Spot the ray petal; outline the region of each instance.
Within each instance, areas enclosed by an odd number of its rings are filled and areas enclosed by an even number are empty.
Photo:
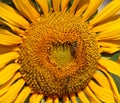
[[[120,51],[120,48],[114,47],[104,47],[104,46],[100,48],[99,51],[101,53],[107,53],[112,54],[118,51]]]
[[[106,102],[109,103],[115,103],[114,95],[111,90],[101,87],[94,82],[92,81],[90,81],[89,84],[88,84],[91,89],[98,98],[102,101],[106,103]]]
[[[53,103],[53,98],[51,97],[47,97],[46,103]]]
[[[22,15],[26,17],[29,21],[33,22],[37,21],[37,20],[40,16],[40,15],[37,11],[35,7],[31,1],[29,0],[13,0],[14,3],[16,7]]]
[[[111,1],[108,5],[103,8],[104,9],[100,11],[93,20],[90,21],[90,25],[94,25],[99,23],[103,21],[111,16],[112,16],[118,12],[119,12],[120,8],[120,1],[118,0],[114,0],[112,1]],[[113,5],[114,5],[114,6],[113,7]]]
[[[75,94],[71,94],[70,97],[72,101],[72,103],[77,103],[76,96]]]
[[[108,78],[111,84],[112,89],[114,93],[116,100],[118,103],[120,102],[120,96],[116,85],[113,79],[110,75],[106,70],[103,69],[105,68],[103,68],[99,66],[98,65],[98,70],[99,68],[102,72],[106,73],[105,74]]]
[[[7,93],[0,97],[0,102],[2,103],[4,100],[4,103],[13,103],[13,102],[22,88],[24,85],[25,81],[22,79],[19,80],[10,87]]]
[[[70,9],[70,13],[73,14],[74,14],[76,9],[80,2],[80,0],[74,0],[74,1]]]
[[[63,98],[63,103],[69,103],[70,100],[69,99],[67,95],[64,95]]]
[[[120,28],[115,28],[114,30],[110,30],[108,31],[102,32],[97,36],[97,40],[102,40],[100,41],[109,40],[120,40],[120,34],[119,36],[120,32]]]
[[[32,103],[36,103],[37,94],[35,93],[33,93],[30,97],[30,98],[29,102]]]
[[[97,72],[94,74],[94,79],[103,87],[109,89],[111,89],[110,84],[108,80],[104,74]]]
[[[76,15],[77,16],[81,16],[83,13],[88,7],[90,0],[80,0],[80,2],[77,8],[75,16]]]
[[[61,11],[64,12],[67,10],[69,2],[71,1],[69,0],[61,0]]]
[[[90,98],[93,103],[101,103],[101,102],[90,89],[88,86],[85,88],[85,92]]]
[[[96,30],[94,29],[99,30],[100,30],[101,27],[101,31],[102,30],[104,31],[102,31],[98,34],[96,38],[98,40],[100,47],[101,45],[101,50],[99,51],[104,52],[113,53],[120,50],[120,34],[119,36],[120,32],[120,22],[119,24],[120,20],[117,20],[117,21],[110,23],[104,24],[103,27],[102,27],[99,26],[92,30]],[[102,29],[102,28],[106,28],[107,29]]]
[[[111,60],[105,59],[106,58],[102,58],[98,61],[101,66],[110,72],[117,75],[118,76],[120,76],[120,64],[117,63]]]
[[[101,52],[99,53],[105,52],[111,54],[116,53],[114,52],[120,51],[120,44],[119,46],[120,42],[120,41],[112,41],[114,43],[108,43],[111,41],[106,41],[104,42],[99,42],[99,46],[101,46],[99,50]],[[106,47],[106,44],[108,44],[108,47]],[[113,48],[112,46],[113,44]],[[101,43],[101,44],[100,45],[100,43]]]
[[[19,51],[19,49],[18,45],[7,46],[5,45],[0,45],[0,54],[3,54],[8,52],[15,51],[15,52]]]
[[[48,1],[46,0],[36,0],[36,1],[40,6],[44,13],[45,14],[47,14],[49,12]]]
[[[21,77],[21,74],[20,73],[16,73],[15,76],[6,83],[1,86],[0,87],[0,96],[7,92],[13,82],[14,82]]]
[[[10,64],[4,68],[4,69],[0,71],[0,85],[4,84],[5,83],[13,77],[15,73],[20,67],[20,65],[16,63],[12,63],[14,64]]]
[[[0,20],[0,23],[2,23],[2,25],[6,25],[11,28],[12,31],[21,36],[25,35],[25,31],[13,25],[12,25],[9,23],[3,20]]]
[[[103,1],[104,0],[90,0],[90,1],[89,5],[87,9],[83,15],[82,19],[86,21],[87,19],[88,21],[89,17],[93,15],[97,10],[100,5]]]
[[[106,41],[99,41],[98,45],[99,43],[99,46],[109,48],[115,47],[113,48],[119,48],[120,46],[120,45],[116,43],[116,44],[111,43]]]
[[[36,99],[36,103],[40,103],[41,101],[44,97],[44,95],[42,94],[38,94],[37,98]]]
[[[0,1],[0,17],[9,23],[13,25],[24,29],[28,29],[30,25],[28,21],[23,18],[16,10],[9,6],[4,3],[1,3]]]
[[[30,95],[30,103],[40,103],[44,96],[42,95],[44,94],[39,94],[33,93],[31,97]]]
[[[0,55],[0,61],[1,59],[0,64],[0,68],[2,68],[8,63],[13,60],[17,59],[19,56],[20,55],[16,52],[7,52],[9,53],[1,54]]]
[[[5,45],[13,45],[22,43],[22,38],[6,30],[2,29],[0,29],[0,44]]]
[[[111,31],[115,30],[115,29],[120,27],[120,17],[118,18],[116,19],[118,20],[112,20],[105,23],[103,23],[92,28],[93,32],[101,32],[108,31],[106,32]]]
[[[83,91],[79,91],[81,92],[78,92],[78,96],[80,100],[84,103],[90,103],[90,102],[86,96],[85,95]]]
[[[118,19],[107,23],[103,24],[97,26],[92,29],[94,32],[99,32],[99,35],[97,36],[97,40],[102,40],[100,41],[109,40],[116,40],[120,41],[120,34],[119,36],[120,32],[120,18],[118,18]]]
[[[61,1],[59,0],[52,0],[53,6],[55,12],[59,12],[60,10],[60,5]]]
[[[14,103],[24,103],[24,102],[31,92],[31,88],[29,87],[24,87],[20,93],[17,97],[17,98]]]
[[[59,103],[59,98],[57,97],[54,98],[54,103]]]

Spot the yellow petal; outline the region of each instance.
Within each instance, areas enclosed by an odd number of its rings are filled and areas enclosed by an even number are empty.
[[[32,103],[36,103],[37,94],[34,93],[34,95],[33,93],[31,97],[30,95],[30,101],[28,102]]]
[[[29,87],[24,87],[23,89],[17,97],[17,98],[14,103],[24,103],[24,102],[31,92],[31,88]]]
[[[0,55],[0,68],[2,68],[8,63],[13,60],[18,58],[19,56],[20,55],[16,52],[7,52],[9,53],[1,54]]]
[[[114,96],[111,90],[101,87],[94,82],[92,81],[90,81],[89,84],[88,84],[91,89],[98,98],[102,101],[106,103],[115,103]]]
[[[99,47],[100,46],[108,48],[110,48],[114,47],[119,48],[120,46],[119,44],[114,44],[106,41],[104,42],[99,41],[98,45],[99,43]]]
[[[54,98],[54,103],[59,103],[59,98],[57,97]]]
[[[88,86],[85,88],[85,93],[89,96],[90,100],[94,103],[101,103],[101,102],[90,89]]]
[[[38,94],[37,99],[36,97],[36,102],[34,103],[40,103],[41,101],[44,97],[44,95],[42,94]]]
[[[21,74],[20,73],[16,73],[15,76],[14,75],[12,79],[11,79],[6,83],[1,86],[0,87],[0,96],[7,92],[13,82],[14,82],[21,77]]]
[[[12,25],[9,23],[3,20],[0,20],[0,23],[1,21],[2,25],[6,25],[11,28],[12,31],[21,36],[25,35],[25,31],[13,25]]]
[[[105,59],[106,58],[102,58],[98,61],[101,66],[110,72],[119,76],[120,76],[120,64],[117,63],[111,60]]]
[[[59,0],[52,0],[53,6],[55,12],[59,12],[60,10],[60,5],[61,1]]]
[[[80,0],[74,0],[70,9],[70,13],[73,14],[74,14],[75,10],[80,2]]]
[[[78,103],[76,99],[76,95],[75,94],[71,94],[70,97],[72,101],[72,103]]]
[[[101,34],[96,37],[97,41],[98,39],[99,45],[100,47],[101,45],[100,52],[102,52],[113,53],[119,51],[120,49],[120,36],[118,31],[120,30],[114,30],[116,31],[105,34]]]
[[[1,3],[0,1],[0,17],[6,21],[13,25],[24,29],[28,29],[30,25],[28,21],[23,18],[16,10],[9,6],[4,3]]]
[[[90,1],[89,5],[87,9],[83,15],[82,19],[86,21],[87,19],[88,21],[89,17],[93,15],[97,10],[100,5],[103,1],[104,0],[90,0]]]
[[[53,103],[53,98],[49,97],[47,97],[46,103]]]
[[[103,52],[107,53],[112,54],[118,51],[120,51],[120,48],[114,47],[106,48],[108,47],[101,47],[99,50],[100,53],[104,53]]]
[[[105,32],[105,31],[109,32],[117,29],[118,28],[120,28],[120,18],[115,19],[117,20],[112,20],[105,23],[99,24],[101,25],[96,25],[96,26],[92,28],[93,32]]]
[[[98,65],[98,70],[99,68],[102,72],[106,73],[105,74],[108,78],[111,84],[112,89],[114,93],[116,100],[118,103],[120,102],[120,96],[117,88],[115,83],[113,79],[106,70],[103,69],[105,68],[103,68]]]
[[[99,49],[100,53],[105,52],[111,54],[120,50],[120,45],[119,41],[113,42],[113,43],[110,41],[99,41],[99,43],[98,43],[101,48]]]
[[[44,13],[45,14],[47,14],[49,11],[48,5],[48,1],[46,0],[36,0],[36,1],[40,6]]]
[[[118,13],[116,14],[115,14],[106,19],[99,24],[101,25],[105,23],[112,22],[113,22],[119,19],[120,18],[120,14]]]
[[[30,95],[30,103],[40,103],[44,96],[41,94],[39,94],[33,93],[31,97]]]
[[[75,16],[76,15],[77,16],[81,16],[83,13],[87,8],[89,4],[90,0],[80,0],[80,2],[77,8]]]
[[[79,98],[82,102],[83,103],[90,103],[90,102],[86,96],[85,95],[83,91],[79,91],[81,92],[78,92],[78,96]]]
[[[16,7],[22,15],[26,17],[29,21],[33,22],[37,21],[37,20],[40,16],[40,15],[37,11],[35,7],[31,1],[29,0],[13,0],[14,3]]]
[[[18,45],[7,46],[5,45],[0,45],[0,54],[2,54],[13,51],[17,51],[15,52],[19,51]]]
[[[22,38],[6,30],[0,29],[0,44],[5,45],[13,45],[22,43]]]
[[[12,63],[14,64],[10,64],[4,68],[4,69],[0,71],[0,85],[5,83],[13,77],[15,73],[20,67],[20,65],[16,63]]]
[[[94,75],[94,79],[103,87],[109,89],[111,89],[110,84],[108,80],[105,75],[99,72],[96,72]]]
[[[119,19],[106,23],[102,25],[97,26],[92,29],[95,33],[96,31],[99,32],[99,35],[97,35],[97,40],[102,41],[108,40],[106,41],[110,40],[108,41],[113,41],[113,40],[118,42],[120,46],[120,34],[119,36],[120,32],[120,17]]]
[[[71,1],[69,0],[61,0],[61,11],[64,12],[67,10],[69,2]]]
[[[112,31],[108,31],[102,32],[97,36],[97,40],[102,40],[100,41],[107,40],[112,40],[110,41],[114,40],[118,40],[119,43],[120,37],[119,33],[120,35],[120,28],[116,28],[116,29]]]
[[[98,13],[94,19],[90,21],[90,25],[94,25],[103,21],[111,16],[112,16],[118,12],[120,8],[120,1],[118,0],[114,0],[112,1],[108,4],[108,5],[103,8],[103,10]],[[113,5],[114,5],[114,6],[113,7]]]
[[[4,100],[4,103],[13,103],[13,102],[22,88],[24,85],[25,81],[22,79],[19,80],[10,87],[7,93],[6,93],[2,96],[0,98],[0,102],[3,103]]]
[[[69,103],[70,101],[67,95],[64,95],[63,98],[63,103]]]

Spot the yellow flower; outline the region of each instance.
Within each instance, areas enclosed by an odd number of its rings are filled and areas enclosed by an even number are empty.
[[[80,102],[87,103],[103,103],[101,102],[110,103],[120,103],[120,95],[116,84],[112,75],[120,77],[120,65],[118,63],[103,57],[102,54],[105,53],[112,54],[120,50],[120,17],[119,13],[120,7],[120,0],[113,0],[98,13],[96,13],[98,8],[103,0],[35,0],[35,3],[31,0],[13,0],[14,8],[9,6],[4,3],[0,2],[0,57],[0,103],[24,103],[28,97],[30,103],[39,103],[42,101],[46,101],[46,103],[58,103],[62,101],[64,103],[68,103],[71,101],[74,103]]]

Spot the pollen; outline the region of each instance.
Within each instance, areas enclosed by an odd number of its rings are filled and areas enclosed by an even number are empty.
[[[88,24],[85,22],[79,17],[77,17],[68,13],[64,13],[58,12],[60,13],[50,13],[46,15],[44,15],[40,17],[40,21],[35,23],[32,23],[30,28],[26,31],[26,37],[23,41],[23,42],[20,46],[20,52],[19,63],[21,64],[21,68],[20,71],[26,83],[29,87],[31,87],[34,92],[42,93],[46,96],[57,96],[61,97],[66,94],[76,93],[77,92],[84,89],[90,80],[91,80],[96,69],[97,62],[100,57],[99,50],[95,35],[88,27]]]

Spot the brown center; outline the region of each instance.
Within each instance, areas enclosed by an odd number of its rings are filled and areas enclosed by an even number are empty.
[[[26,31],[27,37],[20,46],[21,52],[20,50],[20,55],[19,62],[21,65],[21,67],[20,71],[27,85],[29,86],[36,92],[42,93],[46,96],[57,96],[61,97],[65,94],[69,94],[74,93],[81,90],[85,88],[85,87],[91,79],[96,69],[96,65],[98,60],[100,56],[98,51],[98,47],[97,42],[95,39],[95,34],[91,32],[88,28],[88,24],[82,21],[80,17],[76,17],[68,13],[64,13],[58,12],[60,13],[52,13],[42,16],[41,15],[40,22],[39,22],[31,24],[31,25],[30,29]]]

